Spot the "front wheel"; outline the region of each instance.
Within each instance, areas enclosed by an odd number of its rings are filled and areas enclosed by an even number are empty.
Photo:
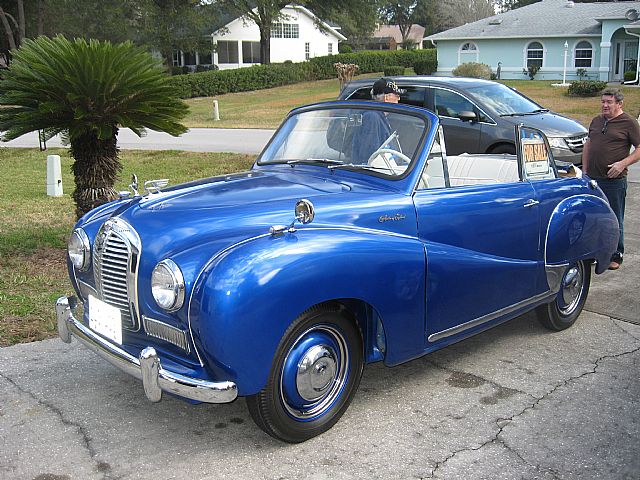
[[[290,443],[299,443],[325,432],[336,423],[348,407],[358,387],[363,369],[363,351],[361,334],[357,326],[338,311],[330,308],[318,307],[306,312],[291,325],[283,337],[276,353],[267,384],[261,392],[246,399],[249,410],[256,424],[271,436]]]
[[[564,274],[561,282],[560,289],[553,301],[547,304],[539,306],[536,311],[538,318],[542,325],[551,330],[560,331],[565,329],[573,325],[582,311],[588,295],[590,283],[591,271],[590,264],[586,261],[578,261],[568,267]]]

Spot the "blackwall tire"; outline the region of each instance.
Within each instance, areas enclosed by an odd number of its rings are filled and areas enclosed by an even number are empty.
[[[553,301],[537,308],[536,313],[541,324],[547,328],[554,331],[560,331],[570,327],[574,324],[582,311],[588,295],[590,283],[591,273],[590,263],[583,261],[579,261],[569,266],[564,273],[561,283],[560,289]]]
[[[288,328],[276,352],[267,384],[264,389],[257,394],[246,398],[248,408],[256,424],[269,435],[289,443],[298,443],[316,436],[330,429],[340,418],[348,407],[358,387],[363,369],[363,345],[361,332],[353,320],[347,317],[336,308],[318,307],[305,312]]]

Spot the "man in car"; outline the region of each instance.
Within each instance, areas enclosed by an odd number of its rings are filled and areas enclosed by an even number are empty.
[[[623,228],[627,182],[628,167],[640,160],[640,128],[637,121],[623,111],[623,93],[616,89],[607,89],[602,92],[601,99],[601,108],[602,114],[595,117],[590,124],[588,138],[582,153],[583,169],[590,177],[594,178],[605,194],[618,220],[619,226],[619,241],[617,250],[613,255],[609,266],[609,270],[616,270],[622,265],[624,248]],[[630,154],[630,147],[635,147],[634,151]]]
[[[352,158],[354,163],[365,163],[376,150],[380,148],[383,144],[391,135],[393,131],[384,113],[377,111],[365,111],[362,116],[362,125],[354,130],[352,148]],[[400,94],[404,92],[399,88],[393,80],[383,77],[375,82],[371,91],[372,100],[380,102],[393,103],[398,103],[400,99]]]

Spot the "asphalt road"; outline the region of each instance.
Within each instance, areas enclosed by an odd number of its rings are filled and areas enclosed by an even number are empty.
[[[627,251],[622,269],[594,277],[586,309],[574,327],[561,333],[548,332],[529,314],[423,358],[390,369],[378,364],[368,366],[353,404],[337,425],[326,434],[299,445],[286,445],[267,436],[252,423],[243,399],[227,405],[192,405],[167,397],[158,405],[147,402],[140,382],[117,370],[74,341],[70,346],[56,339],[0,349],[0,480],[155,479],[365,479],[640,479],[640,296],[640,183],[631,182],[625,227]]]

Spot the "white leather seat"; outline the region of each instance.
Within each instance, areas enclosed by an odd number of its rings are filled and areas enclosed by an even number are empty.
[[[476,155],[464,153],[456,156],[447,156],[447,162],[451,186],[459,186],[506,183],[510,183],[519,181],[517,161],[515,156],[501,155]],[[434,159],[429,162],[425,173],[427,177],[422,179],[419,183],[419,188],[423,188],[427,183],[430,188],[443,186],[442,173],[442,167],[438,168],[439,159]]]

